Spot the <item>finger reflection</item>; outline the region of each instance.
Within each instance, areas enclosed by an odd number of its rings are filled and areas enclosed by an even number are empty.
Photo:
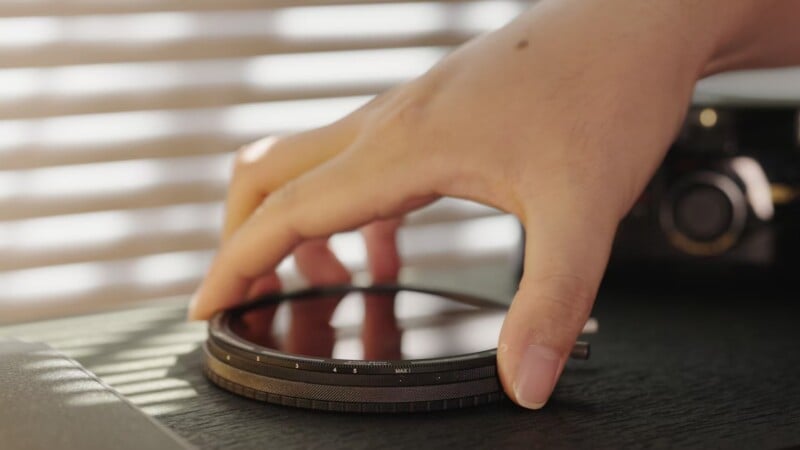
[[[331,297],[323,297],[317,300],[293,302],[290,306],[291,314],[291,320],[287,338],[283,344],[283,351],[300,355],[329,358],[333,356],[333,352],[335,340],[335,332],[330,322],[336,308],[343,296],[333,296]]]
[[[330,358],[348,360],[403,360],[448,357],[490,350],[495,347],[505,313],[505,308],[476,306],[466,303],[461,299],[420,291],[382,287],[378,288],[334,287],[310,291],[279,304],[274,303],[234,314],[229,323],[231,331],[243,339],[259,346],[302,357]]]
[[[395,293],[385,295],[377,294],[364,294],[364,301],[365,314],[362,335],[364,359],[371,360],[397,360],[402,359],[401,343],[402,339],[402,332],[398,326],[395,311]]]
[[[248,311],[242,315],[240,321],[237,322],[238,326],[233,330],[239,335],[249,341],[268,348],[278,348],[273,331],[273,323],[277,310],[277,306],[267,306],[262,308]]]

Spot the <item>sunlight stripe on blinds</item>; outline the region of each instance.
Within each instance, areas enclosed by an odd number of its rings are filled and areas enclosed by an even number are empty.
[[[190,1],[180,0],[3,0],[0,4],[0,17],[17,16],[61,16],[134,13],[160,11],[225,11],[269,9],[290,7],[299,5],[312,6],[351,5],[393,3],[429,3],[430,0],[274,0],[194,0]],[[439,3],[456,3],[464,0],[440,0]]]
[[[113,155],[119,149],[129,159],[137,155],[129,153],[132,147],[146,144],[153,145],[169,152],[193,153],[192,149],[185,150],[172,148],[158,142],[195,136],[224,138],[242,141],[269,134],[293,131],[330,122],[355,109],[372,97],[366,96],[315,100],[303,100],[268,103],[243,104],[229,107],[177,110],[154,110],[88,115],[66,116],[28,120],[9,120],[0,122],[0,161],[3,169],[35,168],[40,166],[76,164],[107,160],[123,159]],[[230,151],[236,148],[228,147],[216,151]]]
[[[345,94],[373,94],[424,72],[445,54],[446,49],[441,47],[408,48],[258,56],[253,58],[189,61],[179,64],[172,62],[106,64],[0,70],[0,119],[100,113],[144,109],[166,109],[220,106],[244,103],[333,97]]]
[[[211,248],[217,244],[224,206],[219,202],[208,202],[135,209],[125,211],[115,210],[37,218],[33,219],[0,222],[0,271],[28,269],[40,266],[59,265],[83,262],[93,262],[146,255],[152,253],[186,251]],[[405,223],[407,228],[417,228],[434,224],[449,223],[497,215],[499,211],[486,206],[449,199],[442,199],[433,207],[410,214]]]
[[[0,67],[48,66],[91,63],[169,60],[188,60],[238,56],[363,48],[383,48],[427,45],[451,45],[461,42],[471,36],[503,24],[521,11],[527,2],[486,0],[452,3],[413,3],[290,7],[269,10],[205,12],[169,12],[63,17],[48,16],[0,18]]]
[[[196,250],[153,254],[127,259],[40,267],[15,271],[0,272],[0,284],[5,288],[0,300],[0,323],[26,320],[43,315],[86,312],[99,307],[112,307],[132,302],[175,295],[189,295],[197,285],[212,256],[211,250]],[[519,228],[516,221],[507,216],[493,216],[453,225],[440,223],[403,229],[399,237],[401,249],[408,267],[415,270],[441,267],[445,264],[452,268],[490,261],[508,261],[519,239]],[[364,249],[360,237],[353,232],[332,237],[331,246],[353,272],[362,271],[364,266]],[[277,269],[288,288],[301,288],[305,283],[296,275],[290,257]]]
[[[0,323],[81,312],[150,299],[189,294],[199,282],[217,243],[233,150],[264,135],[295,132],[331,122],[368,101],[374,95],[426,71],[458,43],[507,22],[529,5],[528,1],[254,0],[0,0],[0,287]],[[517,223],[494,209],[458,200],[444,200],[409,217],[400,242],[409,270],[466,265],[474,262],[510,259],[520,234]],[[356,233],[335,237],[332,244],[351,269],[358,271],[364,268],[364,249]],[[280,268],[290,283],[301,284],[288,259]]]

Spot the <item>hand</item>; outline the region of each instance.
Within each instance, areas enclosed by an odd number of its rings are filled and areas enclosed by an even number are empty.
[[[350,276],[325,244],[332,233],[364,227],[373,277],[394,277],[400,264],[393,239],[402,215],[446,195],[488,204],[516,215],[524,225],[527,237],[524,275],[503,327],[498,347],[498,365],[506,394],[521,406],[538,409],[548,400],[570,351],[589,314],[606,265],[616,227],[651,177],[681,124],[696,80],[703,74],[728,29],[722,26],[739,6],[721,12],[708,8],[709,1],[690,7],[681,2],[645,2],[626,0],[591,2],[544,1],[501,30],[476,39],[448,56],[424,76],[390,91],[333,125],[284,138],[263,140],[240,151],[230,191],[224,242],[205,280],[194,299],[191,316],[202,320],[261,291],[279,287],[273,269],[292,250],[300,270],[313,283],[345,282]]]

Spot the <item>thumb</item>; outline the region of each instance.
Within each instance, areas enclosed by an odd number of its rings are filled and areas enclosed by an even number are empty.
[[[548,215],[542,212],[526,221],[525,263],[523,277],[501,331],[498,349],[498,365],[501,381],[508,396],[519,405],[532,409],[539,409],[547,402],[572,348],[589,315],[605,269],[618,220],[611,214],[593,214],[584,209],[580,212],[565,209]]]

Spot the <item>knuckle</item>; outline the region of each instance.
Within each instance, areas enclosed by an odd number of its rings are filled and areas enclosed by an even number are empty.
[[[381,136],[381,141],[386,142],[386,140],[395,145],[399,144],[410,149],[409,143],[413,136],[424,134],[424,129],[429,122],[430,114],[430,108],[434,94],[427,89],[422,88],[412,83],[407,85],[403,89],[381,103],[374,109],[368,122],[369,130],[377,136]]]
[[[395,173],[404,172],[415,172],[421,185],[428,185],[439,179],[438,169],[442,165],[432,163],[440,148],[441,140],[437,136],[437,125],[432,103],[434,94],[420,88],[407,86],[402,92],[398,92],[374,109],[366,120],[359,136],[358,143],[351,148],[352,153],[368,162],[374,170],[383,170]],[[392,217],[392,214],[382,214],[378,218]],[[394,206],[386,209],[394,212]]]
[[[535,298],[529,299],[538,305],[537,312],[537,323],[546,325],[546,327],[537,327],[536,334],[545,334],[545,329],[549,330],[546,336],[540,336],[542,341],[558,342],[565,336],[577,335],[589,314],[594,301],[596,290],[583,278],[575,275],[561,274],[554,274],[538,277],[531,281],[535,293]],[[563,344],[570,347],[572,342]],[[569,349],[565,347],[565,352]]]
[[[243,146],[236,151],[233,161],[233,179],[236,180],[248,177],[254,167],[263,161],[280,140],[277,136],[269,136],[249,144]]]
[[[302,182],[296,179],[292,179],[284,184],[267,198],[262,205],[264,214],[273,214],[276,220],[280,221],[282,230],[286,235],[288,240],[298,242],[306,241],[310,239],[324,236],[317,236],[313,231],[319,223],[311,219],[303,220],[299,219],[302,215],[302,211],[301,192]]]
[[[568,311],[577,310],[581,313],[588,308],[592,303],[595,294],[595,290],[591,288],[589,283],[581,277],[575,275],[561,274],[539,277],[536,281],[540,286],[540,292],[544,299],[551,303]]]
[[[271,195],[268,201],[280,204],[282,209],[286,210],[295,205],[296,201],[295,200],[297,196],[298,181],[296,179],[292,179],[283,184],[280,188]]]

